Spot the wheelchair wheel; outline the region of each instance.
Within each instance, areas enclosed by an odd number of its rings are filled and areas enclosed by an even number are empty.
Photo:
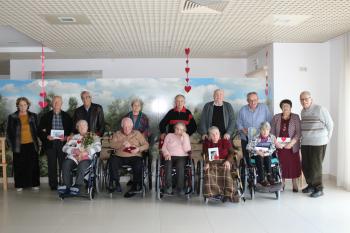
[[[144,165],[142,169],[143,178],[142,191],[142,197],[145,197],[147,191],[148,193],[149,189],[149,181],[148,164],[148,159],[146,158],[143,163],[145,163],[142,165]]]
[[[250,186],[249,189],[250,194],[251,198],[252,201],[255,197],[255,190],[254,186]]]
[[[196,190],[198,195],[201,196],[203,195],[203,178],[204,180],[203,173],[203,160],[201,160],[197,162],[197,167],[196,171],[197,169],[196,176]]]
[[[280,191],[276,191],[275,193],[276,197],[276,200],[278,200],[280,196]]]
[[[190,195],[195,192],[195,170],[194,161],[195,160],[191,159],[190,164],[190,173],[192,174],[189,174],[190,182],[190,186],[191,190],[187,190],[187,193],[190,198]]]
[[[160,159],[157,159],[156,164],[156,186],[155,184],[156,189],[157,199],[160,200],[161,200],[160,185]]]
[[[92,186],[88,188],[89,199],[92,200],[94,199],[95,195],[95,190],[94,186]]]
[[[99,193],[103,190],[104,182],[104,174],[103,169],[104,171],[103,165],[103,161],[102,161],[98,158],[96,162],[96,177],[95,175],[96,182],[95,180],[96,186],[96,192]]]

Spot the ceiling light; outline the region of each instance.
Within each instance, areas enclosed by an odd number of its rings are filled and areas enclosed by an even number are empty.
[[[307,20],[313,16],[309,15],[268,15],[262,22],[262,24],[268,25],[279,26],[295,26],[299,25]]]
[[[60,22],[65,23],[75,23],[76,21],[77,20],[73,17],[67,16],[60,16],[58,17],[57,17]]]

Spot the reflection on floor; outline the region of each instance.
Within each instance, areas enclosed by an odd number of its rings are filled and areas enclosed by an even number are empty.
[[[143,199],[138,196],[128,199],[123,198],[122,195],[114,195],[112,199],[105,193],[99,195],[92,201],[85,199],[74,198],[59,200],[55,192],[50,191],[44,183],[39,191],[25,190],[21,193],[17,193],[11,185],[8,192],[0,191],[0,233],[68,233],[72,232],[96,233],[101,232],[105,233],[126,232],[132,233],[136,232],[169,233],[175,232],[182,233],[223,233],[227,232],[292,233],[350,233],[350,193],[338,188],[334,184],[328,183],[325,190],[325,196],[314,199],[302,193],[293,193],[290,185],[282,194],[280,200],[274,200],[274,194],[263,194],[257,193],[255,199],[236,204],[226,203],[210,203],[206,205],[201,197],[192,197],[189,201],[181,197],[169,197],[160,201],[156,200],[154,192],[150,193]]]

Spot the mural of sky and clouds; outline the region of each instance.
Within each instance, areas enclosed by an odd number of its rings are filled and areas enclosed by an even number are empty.
[[[90,91],[93,98],[93,102],[101,104],[105,109],[114,99],[128,99],[134,97],[140,97],[144,102],[144,112],[150,112],[160,114],[164,113],[173,106],[173,98],[178,94],[182,94],[186,96],[186,104],[192,111],[196,107],[202,108],[205,103],[213,99],[213,90],[220,88],[225,89],[225,100],[231,103],[235,111],[238,111],[240,107],[246,103],[246,94],[251,91],[258,92],[261,102],[264,102],[266,98],[264,91],[265,85],[265,80],[260,78],[191,78],[190,83],[192,90],[188,93],[184,92],[185,80],[178,78],[170,79],[150,78],[140,79],[108,79],[86,80],[82,79],[76,80],[71,80],[67,79],[61,80],[49,80],[45,92],[63,96],[63,109],[68,109],[68,101],[70,97],[76,97],[80,106],[80,92],[84,90]],[[38,103],[40,99],[39,95],[41,88],[38,83],[42,80],[1,80],[0,93],[7,101],[7,107],[10,112],[15,111],[15,99],[21,96],[25,96],[32,101],[32,105],[31,110],[35,112],[39,111]]]

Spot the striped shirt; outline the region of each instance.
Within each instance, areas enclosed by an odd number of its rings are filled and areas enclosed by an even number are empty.
[[[310,145],[315,146],[326,145],[329,141],[332,135],[333,129],[333,121],[327,109],[321,106],[313,104],[307,109],[303,109],[301,112],[301,126],[302,138],[301,145]]]

